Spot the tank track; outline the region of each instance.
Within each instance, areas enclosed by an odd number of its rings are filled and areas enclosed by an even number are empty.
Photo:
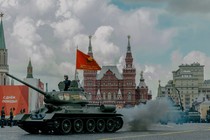
[[[86,115],[86,116],[80,115],[82,116],[78,116],[68,117],[64,116],[60,117],[61,116],[55,116],[53,119],[40,122],[36,121],[26,121],[18,122],[18,126],[22,129],[31,134],[46,134],[65,135],[69,134],[88,133],[113,133],[117,131],[122,128],[123,124],[123,119],[119,116],[99,116],[96,115],[96,117]]]

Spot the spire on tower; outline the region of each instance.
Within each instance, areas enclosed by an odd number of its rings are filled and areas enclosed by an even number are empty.
[[[143,81],[144,81],[143,75],[143,71],[141,71],[140,76],[140,80]]]
[[[27,77],[25,78],[33,78],[33,68],[31,63],[31,59],[29,59],[29,63],[27,69]]]
[[[4,14],[1,12],[0,15],[1,20],[2,19]]]
[[[143,71],[141,71],[140,76],[140,80],[139,87],[142,88],[147,88],[147,86],[143,77]]]
[[[1,12],[0,15],[1,20],[0,25],[0,49],[6,49],[5,40],[4,36],[3,23],[2,21],[3,17],[4,14]]]
[[[127,52],[131,52],[130,39],[130,35],[128,35],[128,41]]]
[[[126,68],[132,68],[133,66],[133,61],[131,49],[130,40],[130,35],[126,36],[128,37],[128,42],[126,55],[125,60],[126,64]]]
[[[92,36],[90,34],[89,36],[89,42],[88,53],[92,53],[92,47],[91,40]]]

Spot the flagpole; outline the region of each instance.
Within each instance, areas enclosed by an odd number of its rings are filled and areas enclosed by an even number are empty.
[[[76,54],[75,57],[76,55],[75,64],[75,73],[74,80],[76,80],[76,76],[77,70],[76,66],[77,62],[77,54],[78,46],[77,44],[76,50]]]

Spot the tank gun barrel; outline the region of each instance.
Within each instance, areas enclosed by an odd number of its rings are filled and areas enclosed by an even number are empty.
[[[17,78],[12,75],[11,75],[8,73],[6,73],[6,75],[14,79],[27,86],[31,88],[45,96],[47,95],[45,92],[27,83]]]

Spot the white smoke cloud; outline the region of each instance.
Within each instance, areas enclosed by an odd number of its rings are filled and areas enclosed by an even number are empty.
[[[133,108],[125,108],[117,111],[123,115],[124,124],[124,128],[122,129],[134,131],[144,130],[148,130],[153,124],[157,124],[158,123],[162,120],[167,119],[163,117],[170,114],[169,110],[171,106],[172,108],[172,103],[166,98],[161,98],[163,99],[156,100],[152,100],[147,102],[147,104],[142,104]],[[172,122],[176,121],[171,119],[170,121]]]

